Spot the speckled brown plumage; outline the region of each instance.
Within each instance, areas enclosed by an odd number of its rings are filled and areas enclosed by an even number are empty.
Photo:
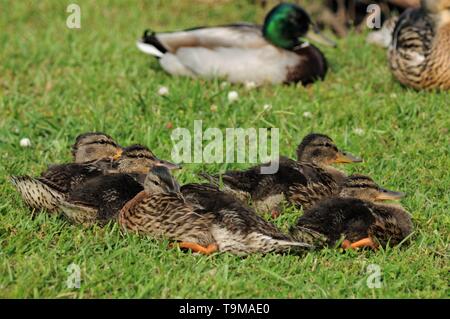
[[[351,176],[340,195],[323,200],[308,210],[298,220],[296,226],[292,227],[290,233],[296,240],[305,240],[305,232],[308,236],[308,230],[321,234],[326,240],[322,242],[332,246],[342,239],[355,242],[365,238],[370,238],[378,245],[384,247],[388,244],[392,246],[397,245],[411,233],[413,228],[411,217],[400,205],[376,202],[375,198],[381,194],[398,194],[389,191],[383,190],[369,178],[365,176],[356,175]],[[318,247],[318,243],[313,237],[313,243]]]
[[[218,186],[223,181],[223,191],[231,194],[244,201],[250,199],[257,212],[269,212],[277,208],[284,199],[299,207],[307,208],[323,197],[331,195],[338,190],[339,183],[346,177],[345,173],[331,167],[330,163],[340,162],[336,159],[346,157],[351,161],[357,162],[361,160],[339,150],[331,139],[327,135],[313,133],[306,136],[297,148],[297,161],[284,157],[280,157],[277,173],[271,174],[261,174],[261,167],[268,164],[258,165],[243,171],[228,171],[221,175],[210,176],[203,173],[202,176]]]
[[[143,186],[136,179],[140,174],[122,174],[109,174],[93,178],[82,184],[75,186],[64,198],[60,200],[58,204],[63,213],[71,222],[79,224],[88,225],[96,223],[102,225],[111,220],[116,219],[121,208],[136,195],[143,190]]]
[[[221,191],[214,186],[202,184],[190,184],[182,186],[180,192],[157,191],[154,183],[152,188],[147,189],[124,206],[120,213],[119,221],[122,227],[128,231],[147,234],[157,237],[163,237],[182,242],[194,243],[206,247],[213,245],[221,252],[229,252],[240,255],[255,253],[282,252],[291,250],[304,251],[309,245],[293,241],[273,225],[256,215],[254,211],[232,196]]]
[[[409,9],[400,16],[394,30],[392,42],[389,51],[389,61],[391,69],[394,75],[402,84],[417,89],[437,89],[450,90],[450,0],[425,0],[421,8],[415,9]]]
[[[35,178],[27,176],[14,177],[14,185],[29,206],[36,209],[45,209],[51,213],[55,213],[59,212],[59,202],[61,198],[65,198],[70,192],[70,191],[94,178],[94,184],[88,184],[88,188],[102,180],[95,178],[100,178],[106,174],[119,173],[124,173],[137,174],[134,179],[143,183],[145,175],[142,176],[138,174],[146,174],[151,166],[156,164],[176,167],[171,163],[158,159],[147,147],[140,145],[133,145],[128,147],[124,148],[120,158],[116,160],[108,158],[104,158],[84,163],[73,163],[52,165],[39,177]]]

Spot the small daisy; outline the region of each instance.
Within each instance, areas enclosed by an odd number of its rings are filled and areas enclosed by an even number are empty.
[[[303,113],[303,117],[306,118],[312,118],[312,113],[308,111],[306,111]]]
[[[20,141],[20,146],[23,147],[31,147],[31,140],[28,138],[22,138]]]
[[[356,135],[360,136],[364,135],[364,130],[361,128],[357,128],[353,129],[353,131]]]
[[[158,95],[163,96],[167,96],[169,94],[169,90],[168,87],[164,86],[160,86],[158,90]]]
[[[234,102],[238,100],[239,98],[238,92],[234,91],[231,91],[229,92],[227,97],[229,102]]]

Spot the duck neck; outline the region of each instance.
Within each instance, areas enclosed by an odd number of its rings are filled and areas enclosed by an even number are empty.
[[[347,176],[344,172],[332,166],[328,165],[321,165],[321,169],[322,168],[329,174],[330,174],[333,179],[337,184],[341,184],[345,179]]]

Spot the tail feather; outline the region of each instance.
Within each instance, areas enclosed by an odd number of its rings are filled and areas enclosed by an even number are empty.
[[[323,247],[327,245],[327,238],[322,234],[313,230],[297,225],[296,226],[291,228],[289,232],[291,237],[296,241],[307,243],[316,247]]]
[[[140,40],[136,43],[138,48],[138,49],[147,54],[161,58],[168,51],[158,39],[155,34],[155,33],[148,30],[146,30],[141,40]]]
[[[60,203],[60,208],[64,216],[68,219],[73,223],[78,224],[88,225],[93,224],[97,220],[98,210],[97,208],[92,207],[81,204],[68,202],[69,201],[62,200]]]
[[[51,212],[57,212],[60,201],[64,199],[64,194],[59,190],[48,185],[43,181],[39,179],[28,176],[11,176],[10,180],[17,190],[26,204],[32,208],[39,209],[45,209]]]

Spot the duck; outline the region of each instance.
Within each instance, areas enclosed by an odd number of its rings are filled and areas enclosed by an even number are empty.
[[[157,158],[147,147],[137,144],[125,148],[121,157],[118,161],[117,166],[114,171],[109,171],[104,174],[90,178],[83,183],[80,183],[71,188],[69,192],[58,203],[58,208],[64,217],[72,223],[87,226],[95,224],[102,226],[106,225],[109,221],[117,219],[119,211],[126,203],[143,190],[143,185],[147,174],[153,166],[163,166],[170,170],[180,169],[181,166],[168,161]]]
[[[156,33],[146,30],[143,36],[137,43],[138,49],[145,53],[158,58],[161,66],[167,73],[176,76],[184,76],[209,79],[219,77],[233,83],[239,83],[261,85],[265,83],[278,84],[301,83],[305,85],[324,79],[328,68],[327,60],[322,52],[315,46],[309,43],[305,37],[324,44],[335,46],[334,42],[320,34],[319,30],[305,10],[295,4],[281,3],[273,8],[266,16],[262,26],[248,23],[239,23],[210,27],[198,27],[180,31]]]
[[[294,239],[312,243],[319,248],[319,241],[313,241],[321,236],[312,236],[311,232],[321,235],[322,246],[334,246],[343,238],[341,246],[343,249],[370,248],[375,250],[381,247],[394,246],[399,244],[407,238],[413,232],[413,225],[410,214],[399,204],[386,203],[386,201],[396,201],[404,197],[404,193],[389,190],[382,188],[371,178],[364,175],[356,174],[348,177],[341,187],[339,194],[321,201],[306,211],[298,220],[295,226],[290,229],[290,234]]]
[[[289,252],[302,253],[312,248],[311,245],[294,241],[272,224],[259,216],[249,207],[232,196],[221,191],[212,184],[187,184],[180,187],[167,168],[162,166],[154,166],[146,177],[144,185],[144,190],[124,205],[119,214],[119,225],[126,232],[147,235],[157,238],[165,238],[176,242],[178,247],[202,254],[209,255],[216,252],[226,252],[237,255],[244,256],[249,254],[260,253],[264,254],[272,252],[285,253]]]
[[[135,174],[134,178],[142,183],[144,179],[140,174],[146,174],[149,166],[156,162],[174,168],[178,166],[167,161],[158,159],[151,150],[142,145],[136,144],[122,149],[120,157],[113,162],[108,158],[85,162],[50,165],[49,168],[38,177],[24,176],[11,176],[10,180],[17,190],[27,205],[32,209],[39,210],[44,209],[51,214],[60,212],[60,203],[72,190],[88,181],[109,173],[116,173]],[[101,161],[102,165],[98,165]]]
[[[82,163],[93,162],[109,158],[110,159],[115,159],[119,158],[123,150],[121,146],[110,136],[102,132],[87,132],[77,136],[74,143],[71,147],[71,151],[73,158],[73,163]]]
[[[421,8],[411,8],[407,10],[400,15],[393,31],[392,40],[388,49],[388,57],[390,68],[394,76],[399,82],[408,87],[418,90],[450,90],[450,0],[421,0]]]
[[[296,149],[297,156],[296,160],[281,156],[278,163],[278,170],[273,174],[263,174],[261,168],[270,164],[263,164],[255,166],[243,171],[239,170],[230,170],[222,174],[210,175],[206,173],[199,174],[211,183],[220,186],[222,181],[223,191],[227,192],[243,201],[251,202],[254,208],[260,213],[270,212],[276,218],[281,212],[279,206],[282,201],[286,200],[298,208],[306,209],[322,198],[331,195],[339,190],[339,185],[348,175],[330,165],[337,163],[359,163],[362,159],[339,149],[328,135],[317,133],[311,133],[304,137]]]

